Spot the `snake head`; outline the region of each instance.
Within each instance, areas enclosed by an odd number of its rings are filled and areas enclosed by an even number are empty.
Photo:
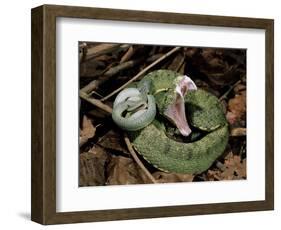
[[[183,136],[188,136],[191,132],[191,130],[187,121],[185,109],[185,104],[184,97],[189,90],[197,90],[197,88],[194,82],[187,76],[178,76],[174,82],[175,86],[173,90],[172,95],[173,100],[169,103],[164,112],[165,117],[169,119],[178,129]]]

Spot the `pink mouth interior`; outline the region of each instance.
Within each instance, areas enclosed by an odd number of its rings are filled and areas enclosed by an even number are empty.
[[[189,78],[185,76],[179,83],[176,90],[177,92],[176,99],[174,103],[170,105],[169,106],[165,112],[165,114],[169,119],[172,123],[174,123],[179,130],[182,135],[184,136],[188,136],[191,132],[191,130],[188,124],[186,117],[185,108],[184,97],[188,90],[196,90],[197,88],[193,81]]]
[[[180,132],[183,136],[188,136],[191,132],[191,130],[187,122],[184,103],[181,97],[182,96],[177,96],[176,102],[168,107],[165,113],[166,116],[176,125]]]

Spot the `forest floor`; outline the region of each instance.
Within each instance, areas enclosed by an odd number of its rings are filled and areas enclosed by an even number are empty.
[[[236,49],[201,48],[144,45],[112,44],[79,42],[80,56],[80,71],[79,75],[80,89],[80,149],[79,186],[115,185],[126,184],[165,183],[172,182],[213,181],[246,179],[246,50]],[[138,164],[124,139],[124,132],[113,123],[110,115],[113,101],[116,95],[115,90],[127,83],[132,78],[140,79],[148,73],[158,69],[166,69],[176,71],[192,78],[196,85],[218,97],[223,107],[229,125],[230,137],[226,150],[209,169],[198,175],[169,173],[160,171],[149,164],[139,155],[135,156],[142,162]],[[144,166],[148,173],[145,172],[141,166]],[[154,178],[153,182],[150,177]]]

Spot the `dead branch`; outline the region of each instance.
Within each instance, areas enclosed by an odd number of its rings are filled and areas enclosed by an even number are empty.
[[[146,73],[146,72],[157,64],[171,55],[180,49],[182,47],[176,47],[155,61],[151,64],[149,65],[132,78],[120,87],[108,95],[101,99],[101,101],[104,101],[111,97],[123,89],[131,83],[136,80],[141,76]]]
[[[112,108],[109,106],[101,102],[101,101],[94,98],[92,98],[84,92],[80,90],[79,96],[86,101],[103,110],[111,114],[112,112]]]
[[[153,183],[157,183],[157,182],[153,176],[151,174],[145,167],[138,157],[132,146],[130,141],[126,134],[125,135],[124,139],[130,153],[133,158],[138,165],[143,171],[146,175]]]
[[[120,50],[128,49],[129,45],[111,44],[103,44],[95,46],[87,49],[86,56],[84,61],[88,61],[92,59],[101,55],[102,55],[113,52],[113,51]]]
[[[120,64],[126,62],[131,58],[134,53],[135,53],[136,49],[133,48],[133,46],[130,46],[126,53],[123,55],[120,61]]]
[[[92,93],[90,92],[96,89],[102,84],[121,71],[129,68],[133,67],[138,64],[143,60],[141,59],[136,59],[138,60],[133,60],[122,63],[116,66],[112,67],[108,70],[98,79],[96,79],[92,81],[87,85],[80,90],[84,92],[87,93]]]
[[[241,80],[239,80],[229,88],[219,99],[221,102],[224,98],[225,100],[228,95],[235,87],[236,86],[241,83]]]
[[[177,71],[179,73],[183,75],[184,75],[185,71],[186,62],[185,64],[185,61]]]
[[[142,59],[138,59],[136,60],[132,60],[125,62],[118,64],[120,65],[114,66],[112,67],[107,70],[102,74],[101,78],[107,77],[111,77],[119,73],[120,71],[125,70],[129,68],[133,67],[138,64],[142,61]],[[101,75],[100,72],[99,72],[88,75],[90,74],[85,75],[81,75],[81,78],[85,77],[89,78],[90,77],[98,77],[96,76]]]
[[[138,64],[143,60],[141,59],[135,59],[137,60],[132,60],[125,62],[121,63],[118,65],[111,68],[106,72],[105,73],[103,77],[113,77],[111,76],[115,75],[121,71],[129,68],[133,67]]]
[[[98,80],[94,80],[92,81],[87,85],[81,89],[80,88],[80,92],[82,92],[86,94],[90,94],[93,90],[97,89],[100,84],[100,81]]]
[[[178,72],[179,72],[184,64],[185,60],[185,55],[183,55],[180,62],[176,68],[175,71]]]
[[[150,63],[155,61],[163,56],[163,54],[161,53],[157,53],[159,54],[155,54],[147,58],[147,62],[149,62]]]

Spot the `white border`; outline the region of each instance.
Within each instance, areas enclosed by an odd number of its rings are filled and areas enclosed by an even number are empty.
[[[265,200],[265,34],[265,30],[177,25],[172,25],[153,23],[124,22],[62,18],[57,18],[57,25],[57,157],[57,212],[144,207],[212,203],[261,200]],[[183,183],[151,185],[110,186],[78,188],[78,126],[78,105],[77,101],[78,95],[78,41],[86,41],[153,44],[166,45],[195,46],[243,48],[247,48],[247,180],[241,181],[206,182],[198,183]]]

